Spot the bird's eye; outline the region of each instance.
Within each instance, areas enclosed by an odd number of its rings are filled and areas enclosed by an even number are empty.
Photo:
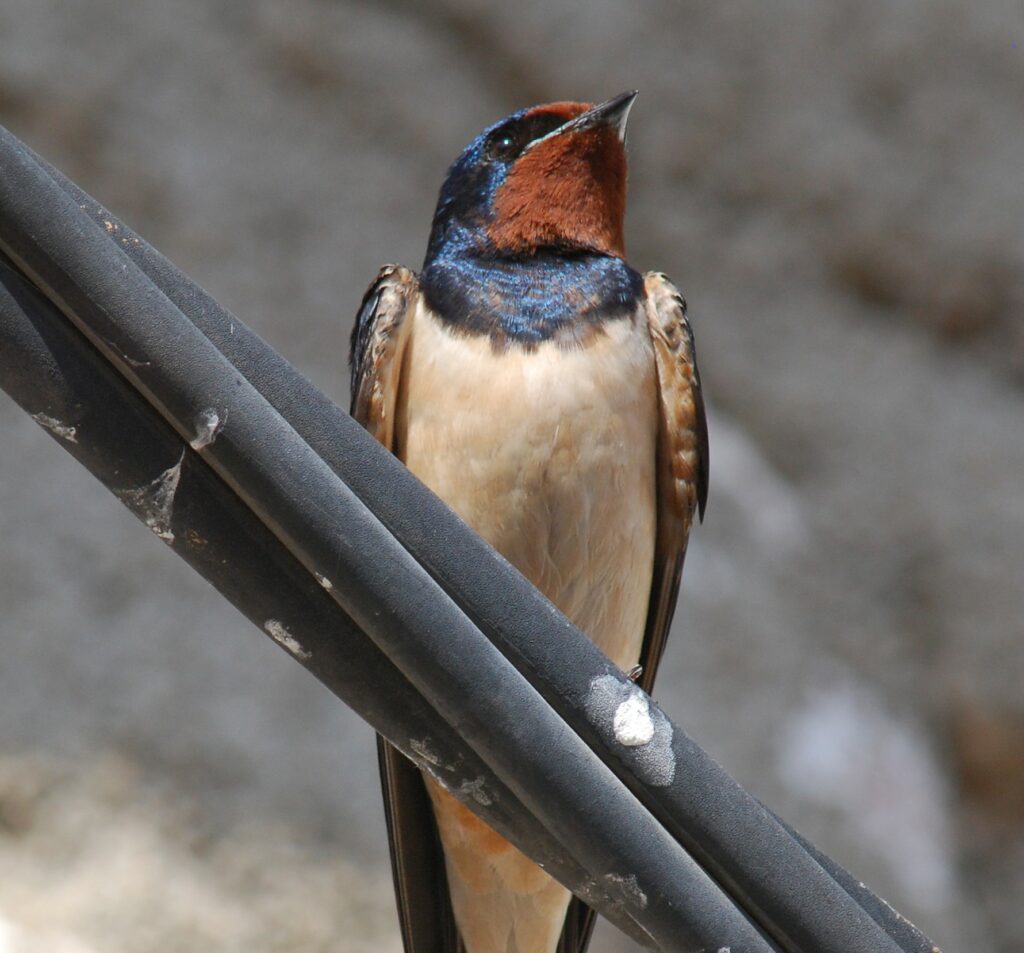
[[[491,157],[497,159],[506,160],[512,158],[519,150],[518,140],[513,135],[506,133],[495,138],[490,144],[488,151]]]

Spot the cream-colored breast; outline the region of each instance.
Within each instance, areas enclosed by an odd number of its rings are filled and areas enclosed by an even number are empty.
[[[453,334],[421,303],[416,310],[402,370],[395,448],[408,467],[538,587],[623,668],[636,664],[641,643],[651,582],[655,529],[656,376],[653,351],[644,318],[609,322],[582,347],[566,350],[549,341],[532,350],[495,351],[486,337]]]

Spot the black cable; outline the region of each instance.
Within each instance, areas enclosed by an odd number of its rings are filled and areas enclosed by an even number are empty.
[[[186,313],[257,387],[382,520],[575,729],[583,735],[665,824],[756,918],[791,950],[883,950],[876,922],[892,937],[906,923],[873,895],[857,897],[832,861],[819,867],[818,859],[669,722],[652,709],[663,743],[647,751],[623,750],[609,730],[609,707],[636,690],[517,574],[429,494],[401,466],[382,453],[364,432],[177,270],[59,175],[64,187]],[[668,764],[674,765],[672,778],[666,783]],[[912,950],[900,933],[901,949]]]
[[[769,951],[770,946],[702,870],[521,675],[265,399],[21,149],[0,151],[5,173],[0,183],[0,243],[9,256],[146,398],[315,576],[332,581],[327,590],[550,832],[555,832],[572,857],[592,874],[593,882],[577,890],[586,898],[592,890],[612,894],[662,949],[683,951],[728,947],[736,953]],[[464,779],[480,791],[479,778]]]
[[[438,715],[314,579],[247,508],[63,316],[0,257],[0,384],[49,434],[239,610],[377,730],[412,757],[427,749],[437,763],[429,766],[442,782],[456,789],[466,775],[483,779],[483,786],[494,793],[490,803],[476,805],[491,826],[522,845],[531,856],[568,883],[585,884],[587,875]],[[605,915],[640,943],[644,934],[612,904],[605,904]]]
[[[38,161],[90,217],[110,233],[125,251],[266,397],[441,584],[477,625],[491,637],[573,727],[581,733],[693,855],[773,932],[788,950],[846,950],[858,935],[870,943],[874,934],[863,927],[862,910],[906,953],[936,953],[935,944],[886,903],[740,788],[712,759],[673,725],[671,748],[677,769],[670,783],[649,787],[641,756],[623,749],[578,716],[581,701],[585,708],[593,682],[609,674],[616,682],[603,682],[607,697],[635,690],[598,650],[571,641],[572,625],[517,572],[475,534],[466,528],[397,461],[380,455],[373,440],[343,412],[230,313],[165,258],[76,185],[37,157]],[[862,911],[839,902],[831,879]],[[833,946],[822,946],[830,929],[835,934]]]

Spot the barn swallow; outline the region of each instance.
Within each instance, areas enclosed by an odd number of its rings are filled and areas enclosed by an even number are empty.
[[[390,265],[381,271],[363,301],[352,336],[352,415],[519,570],[623,670],[641,666],[639,684],[650,689],[673,615],[689,531],[696,511],[703,517],[709,475],[706,424],[692,336],[682,296],[663,274],[636,272],[625,260],[623,231],[626,190],[625,124],[636,94],[630,91],[598,105],[564,101],[525,109],[500,121],[475,138],[450,168],[442,185],[421,273]],[[571,895],[446,791],[384,745],[382,771],[404,942],[409,953],[582,953],[593,921],[581,906],[568,913]],[[431,932],[423,882],[432,872],[417,864],[430,840],[430,814],[407,803],[425,785],[444,852],[437,882],[446,890],[458,935]]]

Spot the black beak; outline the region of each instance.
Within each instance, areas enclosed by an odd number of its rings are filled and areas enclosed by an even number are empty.
[[[638,94],[637,90],[625,92],[607,101],[593,107],[560,128],[557,132],[602,127],[614,128],[622,142],[625,138],[626,124],[630,110]]]
[[[621,94],[595,106],[547,134],[529,144],[528,149],[548,139],[566,133],[601,127],[614,129],[617,133],[620,141],[624,141],[627,120],[631,108],[638,94],[636,89]]]

